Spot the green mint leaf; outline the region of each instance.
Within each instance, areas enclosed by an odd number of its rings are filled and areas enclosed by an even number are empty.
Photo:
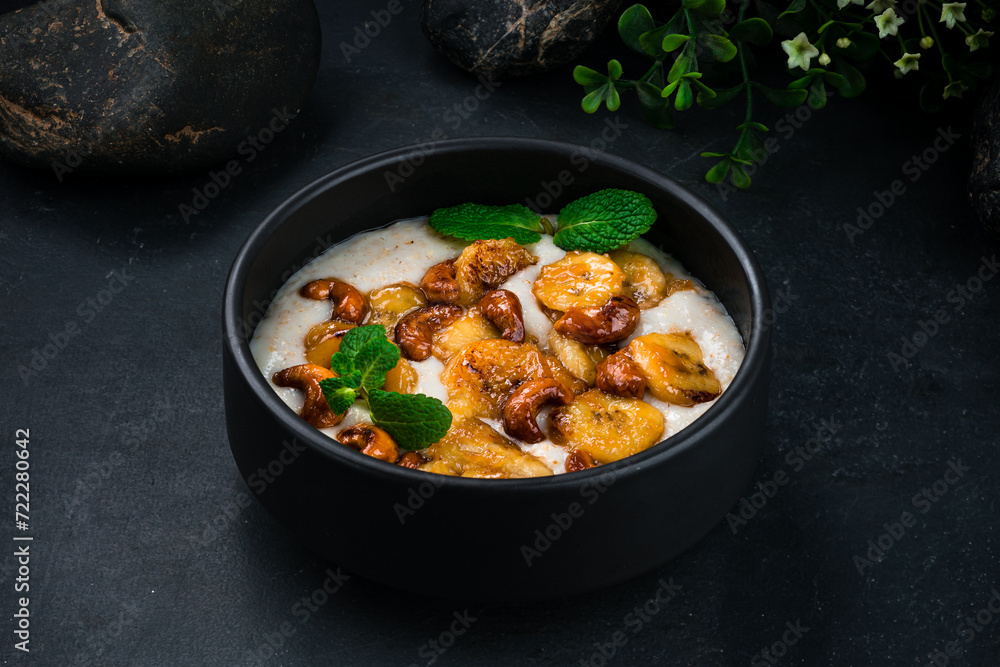
[[[352,374],[347,376],[330,378],[319,381],[324,396],[332,412],[339,414],[346,412],[356,400],[357,396],[356,388],[360,382],[360,375]]]
[[[429,223],[431,227],[439,232],[466,240],[477,240],[500,239],[511,237],[520,245],[537,243],[541,238],[540,232],[544,231],[540,216],[530,209],[522,205],[492,206],[467,203],[456,206],[435,210],[430,217]]]
[[[342,340],[339,348],[331,360],[331,370],[343,377],[356,373],[360,379],[353,387],[362,387],[367,390],[381,388],[384,383],[386,373],[398,363],[400,356],[399,348],[387,340],[385,328],[379,325],[367,325],[353,328],[347,331]]]
[[[384,327],[379,326],[382,336],[379,342],[368,345],[360,350],[357,354],[354,361],[356,369],[361,375],[361,385],[367,390],[380,389],[384,386],[386,374],[396,366],[400,359],[400,349],[386,339]]]
[[[556,245],[565,250],[582,250],[601,253],[618,248],[646,232],[657,218],[657,213],[649,199],[640,193],[618,189],[605,189],[571,202],[558,214],[558,229],[553,239]]]
[[[421,394],[403,394],[376,389],[369,392],[368,399],[373,423],[389,432],[401,448],[411,450],[423,449],[444,437],[450,427],[452,420],[452,413],[440,400]]]

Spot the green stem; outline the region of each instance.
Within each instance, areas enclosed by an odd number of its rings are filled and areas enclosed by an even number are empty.
[[[942,67],[943,65],[943,58],[945,54],[942,43],[939,36],[935,25],[931,17],[928,17],[928,23],[934,40],[942,59]],[[923,11],[923,7],[922,4],[918,11]],[[949,73],[949,82],[951,81],[951,77]]]
[[[732,154],[737,154],[746,139],[751,128],[749,124],[752,120],[753,104],[753,95],[744,51],[746,44],[741,42],[738,48],[740,69],[746,91],[747,100],[746,105],[746,112],[743,131],[742,131]],[[746,10],[750,0],[744,0],[741,4],[738,17],[738,22],[743,21]]]

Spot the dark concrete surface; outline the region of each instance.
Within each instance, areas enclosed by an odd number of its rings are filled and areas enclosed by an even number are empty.
[[[981,233],[963,194],[969,162],[966,109],[950,118],[925,116],[884,81],[857,100],[837,100],[798,127],[777,123],[787,112],[764,106],[760,119],[775,128],[778,146],[745,193],[724,193],[701,179],[709,165],[698,153],[729,148],[742,109],[683,115],[677,132],[660,132],[644,125],[630,99],[619,114],[584,115],[568,67],[534,79],[503,83],[463,117],[456,112],[481,85],[434,53],[419,31],[417,0],[403,0],[403,11],[347,63],[340,47],[380,2],[323,3],[324,60],[309,106],[252,161],[240,156],[242,171],[195,217],[178,211],[212,180],[209,172],[157,182],[33,172],[0,163],[0,321],[3,519],[0,538],[9,544],[0,558],[0,664],[47,665],[941,665],[992,666],[1000,659],[1000,580],[998,561],[998,317],[997,243]],[[370,153],[427,140],[438,126],[450,136],[523,135],[590,144],[611,121],[623,128],[607,150],[659,169],[712,201],[755,248],[778,307],[767,451],[756,475],[764,495],[745,497],[761,506],[744,524],[722,522],[689,553],[625,585],[586,597],[527,606],[462,603],[408,596],[345,574],[301,548],[255,503],[233,464],[222,422],[219,308],[228,265],[251,229],[284,198],[327,171]],[[16,577],[15,535],[30,541],[30,655],[15,650]],[[16,429],[30,429],[30,528],[22,533],[13,524]],[[845,226],[898,180],[894,200],[863,234],[849,238]],[[424,563],[419,554],[400,554],[400,563],[418,565],[422,576],[447,578],[449,563]],[[593,66],[625,50],[608,34],[582,61]],[[302,603],[325,585],[340,588],[319,606]],[[923,172],[906,163],[927,149],[936,160]],[[933,141],[950,127],[961,137],[937,153]],[[653,602],[663,582],[680,586],[664,606]],[[21,373],[51,342],[42,370]],[[904,337],[923,346],[904,350]]]

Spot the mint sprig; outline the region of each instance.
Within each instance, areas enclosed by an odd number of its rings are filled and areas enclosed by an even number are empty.
[[[404,394],[383,390],[386,374],[396,366],[400,359],[400,349],[386,338],[385,328],[379,325],[353,327],[344,336],[338,350],[331,359],[331,369],[339,376],[320,381],[320,387],[331,410],[338,415],[344,413],[360,398],[368,402],[373,423],[387,431],[403,449],[416,450],[437,442],[447,433],[452,421],[452,413],[440,400],[421,394]]]
[[[657,217],[657,212],[648,198],[641,193],[619,189],[605,189],[578,199],[565,206],[557,216],[558,228],[553,237],[554,244],[565,250],[583,250],[600,253],[611,251],[624,245],[648,231]],[[537,243],[541,238],[540,232],[553,233],[549,221],[522,205],[488,206],[469,203],[453,207],[435,210],[430,217],[429,226],[442,233],[467,240],[501,239],[511,237],[519,244]]]
[[[537,213],[522,205],[492,206],[466,203],[460,205],[435,210],[430,217],[429,223],[432,228],[444,234],[467,240],[505,239],[512,236],[516,242],[523,245],[537,243],[541,238],[541,232],[546,231],[543,220]]]
[[[331,360],[331,369],[342,377],[353,372],[360,376],[359,384],[366,389],[381,388],[384,384],[386,374],[396,366],[400,358],[399,348],[387,340],[384,327],[376,326],[363,326],[351,329],[345,334],[337,351]]]
[[[403,394],[375,389],[369,392],[368,401],[374,423],[389,432],[401,448],[414,450],[423,448],[443,438],[449,429],[452,421],[452,412],[440,400],[421,394]]]
[[[580,250],[603,253],[620,247],[648,231],[657,217],[657,213],[649,199],[645,195],[632,191],[616,189],[605,189],[578,199],[565,206],[557,216],[558,229],[553,239],[555,244],[565,250]]]
[[[347,411],[357,399],[357,388],[360,383],[360,378],[355,373],[347,376],[326,379],[321,381],[320,385],[324,396],[331,410],[336,414],[341,414]]]

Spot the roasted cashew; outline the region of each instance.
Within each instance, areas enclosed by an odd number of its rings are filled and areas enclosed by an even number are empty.
[[[390,434],[383,429],[368,423],[362,423],[350,427],[340,432],[336,437],[339,442],[371,457],[391,463],[395,463],[399,457],[399,447]]]
[[[627,351],[623,349],[611,355],[601,362],[597,368],[596,387],[606,393],[634,398],[641,399],[647,387],[647,380],[639,366],[628,356]]]
[[[331,317],[356,324],[362,323],[367,312],[367,305],[364,295],[350,284],[334,278],[327,278],[312,281],[301,288],[300,295],[313,300],[322,300],[329,299],[333,305],[333,311]]]
[[[335,377],[334,373],[328,369],[315,364],[308,363],[287,368],[274,374],[272,380],[277,386],[297,388],[304,391],[305,399],[303,407],[299,413],[302,418],[310,424],[317,428],[326,428],[334,426],[340,423],[346,413],[338,415],[332,412],[324,396],[319,384],[321,380]]]
[[[463,309],[459,306],[451,304],[437,304],[415,310],[403,317],[397,324],[395,328],[395,339],[403,354],[406,358],[416,361],[421,361],[426,359],[431,355],[433,334],[455,322],[463,313]]]
[[[565,462],[565,468],[566,472],[572,472],[584,470],[595,467],[597,464],[589,453],[583,450],[577,449],[573,449],[570,453]]]
[[[423,291],[429,301],[433,303],[454,303],[459,299],[460,291],[456,276],[455,260],[447,260],[430,267],[421,280],[419,286]]]
[[[561,383],[552,379],[540,379],[526,381],[514,391],[507,400],[503,408],[503,423],[506,434],[528,443],[536,443],[544,440],[545,436],[538,426],[536,420],[537,414],[543,405],[551,403],[565,405],[573,401],[573,393]]]
[[[635,300],[627,296],[615,296],[601,306],[584,308],[570,307],[554,325],[555,330],[565,336],[584,344],[595,345],[603,345],[623,340],[633,333],[639,322],[640,310]]]
[[[477,304],[487,319],[502,331],[502,338],[519,344],[524,341],[524,330],[522,309],[518,296],[512,292],[504,289],[497,289],[486,294]]]

